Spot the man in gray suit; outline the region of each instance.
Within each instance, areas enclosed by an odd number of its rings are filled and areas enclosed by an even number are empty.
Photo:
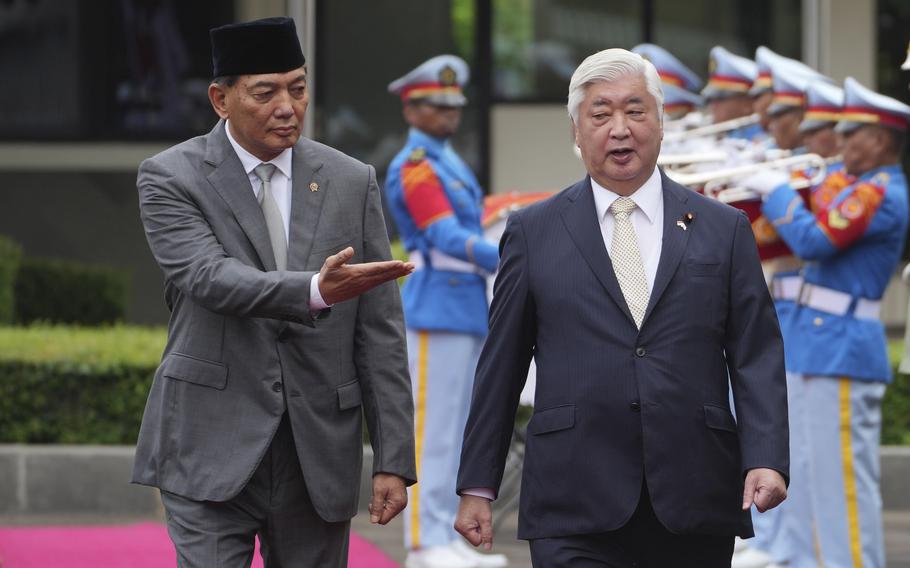
[[[218,28],[211,31],[215,80],[209,87],[210,101],[221,119],[209,134],[186,141],[142,163],[138,178],[141,217],[152,252],[165,275],[165,297],[171,312],[168,341],[146,405],[136,452],[133,482],[159,487],[180,566],[249,567],[257,534],[266,566],[346,566],[350,518],[356,513],[362,458],[362,414],[366,419],[374,452],[371,521],[385,524],[407,505],[405,487],[415,482],[413,415],[400,297],[394,279],[413,271],[413,265],[392,261],[373,168],[300,135],[308,99],[304,61],[292,19],[273,18]]]

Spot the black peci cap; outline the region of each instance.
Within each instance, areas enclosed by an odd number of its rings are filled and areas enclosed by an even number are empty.
[[[210,30],[213,62],[213,77],[253,74],[282,73],[304,66],[305,60],[297,35],[294,20],[286,17],[275,17],[240,23],[224,25]]]

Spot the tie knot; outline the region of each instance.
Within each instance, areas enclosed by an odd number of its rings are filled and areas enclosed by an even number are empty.
[[[269,182],[274,173],[276,169],[276,165],[269,163],[262,163],[254,168],[254,172],[257,176],[262,182]]]
[[[615,216],[620,216],[624,217],[631,213],[637,206],[634,200],[628,197],[618,197],[610,206],[610,212]]]

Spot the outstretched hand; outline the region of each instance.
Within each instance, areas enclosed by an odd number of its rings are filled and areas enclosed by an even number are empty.
[[[785,500],[787,496],[786,484],[781,474],[775,470],[767,468],[757,468],[748,471],[746,477],[743,498],[742,509],[747,510],[754,503],[759,512],[763,513],[775,507]]]
[[[483,497],[471,495],[462,495],[459,506],[454,527],[469,543],[476,547],[481,546],[486,550],[491,550],[493,542],[492,517],[492,508],[489,500]]]
[[[346,264],[354,255],[353,247],[348,247],[327,258],[320,271],[318,284],[320,293],[327,304],[331,305],[354,298],[385,282],[410,274],[414,269],[414,265],[397,260],[364,263],[358,264]]]

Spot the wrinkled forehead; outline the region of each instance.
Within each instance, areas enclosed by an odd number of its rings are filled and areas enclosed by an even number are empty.
[[[648,105],[657,103],[652,94],[648,91],[644,77],[636,74],[629,74],[614,79],[593,81],[585,86],[585,102],[590,106],[614,106],[632,104],[641,104]]]

